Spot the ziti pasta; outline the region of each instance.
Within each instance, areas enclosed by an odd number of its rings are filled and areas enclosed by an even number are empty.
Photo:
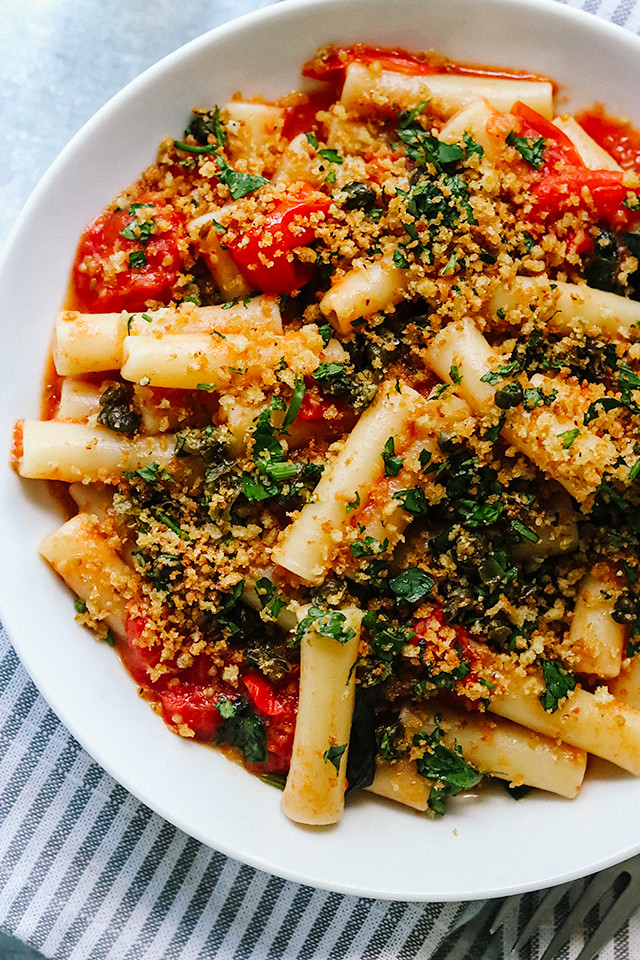
[[[297,823],[326,824],[340,819],[348,792],[364,789],[439,816],[452,796],[495,778],[517,795],[528,786],[575,798],[591,753],[640,775],[640,693],[636,657],[640,639],[640,133],[598,107],[573,117],[561,113],[553,84],[543,77],[457,65],[437,56],[359,46],[321,50],[304,68],[308,88],[270,104],[255,96],[194,108],[185,131],[160,143],[156,161],[85,229],[76,254],[69,301],[56,319],[45,416],[16,424],[12,461],[20,475],[64,483],[76,513],[42,542],[41,553],[74,592],[76,617],[114,647],[151,706],[178,735],[220,745],[251,771],[283,787],[282,811]]]

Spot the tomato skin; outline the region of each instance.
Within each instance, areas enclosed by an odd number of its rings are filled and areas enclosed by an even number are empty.
[[[510,112],[521,120],[518,136],[534,139],[540,137],[546,140],[544,159],[546,164],[555,163],[561,160],[573,166],[579,167],[583,166],[580,156],[568,136],[549,120],[521,101],[516,101]]]
[[[169,664],[169,671],[153,682],[148,672],[159,663],[161,654],[159,646],[149,647],[140,646],[139,642],[149,623],[149,617],[129,617],[126,625],[127,639],[117,645],[125,667],[139,685],[153,691],[153,696],[159,705],[164,722],[173,730],[183,724],[192,731],[196,740],[212,743],[223,720],[217,705],[223,697],[232,700],[242,695],[265,724],[268,757],[265,763],[257,764],[244,763],[247,770],[258,775],[273,772],[286,772],[290,764],[298,700],[298,668],[294,667],[286,677],[274,684],[257,671],[251,670],[240,676],[244,691],[229,684],[219,677],[209,675],[210,663],[205,656],[195,657],[191,666],[185,669],[178,669],[173,662]]]
[[[250,772],[260,775],[268,773],[285,773],[290,765],[298,703],[299,678],[297,668],[294,668],[288,676],[273,686],[274,701],[264,700],[264,704],[277,711],[269,715],[261,712],[258,703],[253,702],[266,723],[268,760],[263,764],[244,764]],[[266,679],[265,684],[272,686]]]
[[[622,182],[620,174],[615,171],[602,170],[596,171],[581,167],[569,167],[557,173],[551,173],[543,177],[534,189],[536,210],[540,213],[557,217],[568,211],[577,209],[589,204],[593,209],[595,219],[616,227],[627,227],[634,219],[633,213],[622,205],[629,192]],[[588,193],[588,200],[583,193],[585,189]]]
[[[176,211],[160,202],[154,203],[149,197],[142,197],[136,203],[153,205],[154,209],[144,213],[154,220],[151,234],[144,242],[121,235],[123,230],[135,228],[138,222],[134,203],[124,210],[102,212],[86,229],[80,241],[72,272],[77,308],[86,312],[118,312],[122,310],[133,312],[144,310],[148,301],[169,299],[182,262],[180,242],[186,234],[183,217]],[[128,265],[131,254],[142,257],[142,265],[138,267]]]
[[[282,134],[284,138],[290,141],[300,134],[316,130],[320,139],[325,139],[325,125],[318,122],[315,115],[320,111],[328,110],[337,98],[337,93],[332,90],[320,90],[307,95],[304,99],[286,109]]]
[[[274,687],[261,673],[252,672],[245,675],[242,680],[254,704],[258,711],[265,714],[269,717],[280,717],[287,712],[286,700],[279,696]]]
[[[275,295],[289,294],[308,283],[315,273],[315,265],[297,260],[290,254],[293,248],[310,244],[315,238],[315,229],[312,225],[301,226],[299,218],[306,218],[315,213],[326,213],[331,203],[330,198],[314,189],[307,183],[300,181],[291,186],[291,196],[282,201],[271,214],[267,215],[265,224],[247,231],[242,238],[229,244],[227,248],[237,266],[252,289]]]
[[[511,112],[522,121],[518,135],[529,138],[542,137],[546,140],[543,165],[539,171],[532,172],[531,177],[535,213],[538,217],[557,218],[572,210],[588,208],[592,210],[595,220],[604,222],[613,227],[627,227],[634,219],[634,214],[622,205],[629,192],[622,182],[622,176],[618,171],[604,170],[593,170],[586,167],[571,141],[559,128],[524,103],[516,102]],[[573,238],[572,245],[577,252],[588,252],[590,245],[589,237],[583,236]]]
[[[195,739],[203,741],[212,741],[222,721],[217,705],[220,696],[206,696],[202,687],[196,684],[182,683],[178,686],[169,688],[159,693],[159,698],[162,709],[163,718],[168,725],[173,727],[178,723],[186,724],[194,733]]]
[[[140,645],[139,641],[149,621],[147,617],[129,617],[126,623],[126,641],[118,644],[119,652],[125,666],[138,685],[143,686],[152,686],[150,671],[159,663],[161,652],[158,646],[148,647]]]

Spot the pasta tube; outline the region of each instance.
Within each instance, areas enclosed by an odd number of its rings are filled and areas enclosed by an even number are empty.
[[[505,440],[526,455],[543,471],[558,481],[577,500],[582,502],[596,489],[606,468],[616,460],[618,454],[614,443],[609,439],[583,429],[583,417],[592,398],[586,391],[577,391],[559,382],[536,374],[531,381],[533,388],[549,396],[558,395],[566,412],[556,413],[556,401],[527,410],[520,405],[507,410],[501,433]],[[436,336],[426,353],[427,362],[443,380],[452,384],[451,369],[457,370],[455,389],[477,415],[490,415],[497,410],[493,403],[497,387],[485,377],[500,366],[500,361],[482,334],[470,320],[450,323]],[[563,436],[575,429],[576,433],[570,448],[564,446]]]
[[[355,696],[355,665],[358,649],[362,612],[350,607],[339,611],[319,611],[302,635],[300,650],[300,680],[299,701],[291,763],[281,804],[282,810],[289,819],[299,823],[321,825],[337,822],[343,813],[348,746]]]
[[[244,384],[254,381],[274,383],[275,371],[287,367],[297,375],[310,375],[319,365],[323,346],[322,339],[315,326],[307,326],[298,331],[290,331],[281,336],[273,334],[259,338],[237,334],[228,334],[222,339],[206,334],[168,334],[157,340],[151,337],[128,337],[124,340],[122,374],[124,379],[156,387],[209,390],[224,390],[240,377]]]
[[[600,564],[597,570],[587,575],[581,582],[569,631],[570,662],[577,672],[597,675],[604,678],[615,677],[620,671],[627,633],[627,628],[613,619],[615,601],[621,590],[616,584],[614,572],[610,569],[602,569]]]
[[[185,304],[176,309],[166,308],[141,314],[85,314],[74,311],[60,311],[57,316],[54,333],[53,354],[57,373],[62,376],[77,376],[87,373],[120,369],[123,361],[123,347],[126,336],[147,336],[155,338],[167,334],[181,334],[196,333],[218,335],[222,338],[229,333],[258,336],[269,332],[282,333],[282,324],[277,298],[262,295],[228,307],[212,306],[199,308],[192,304]]]
[[[421,812],[426,812],[428,808],[428,798],[430,787],[430,782],[417,772],[416,763],[407,757],[392,762],[384,761],[377,757],[374,778],[366,790],[374,794],[397,802]]]
[[[640,303],[619,295],[587,286],[558,281],[552,282],[526,277],[518,277],[508,286],[500,286],[491,298],[490,309],[494,320],[504,316],[507,322],[517,322],[525,313],[530,317],[532,308],[537,310],[551,332],[567,335],[580,329],[588,336],[601,336],[609,339],[636,340],[640,329]]]
[[[40,545],[39,552],[74,592],[87,605],[87,611],[92,618],[104,621],[117,637],[124,637],[128,603],[137,595],[138,580],[137,575],[119,556],[109,544],[107,537],[102,533],[95,517],[85,513],[79,513],[45,538]]]
[[[349,272],[331,287],[321,300],[320,307],[323,314],[337,332],[348,335],[359,322],[369,319],[377,313],[395,305],[402,300],[408,281],[408,272],[395,266],[391,257],[387,256],[375,261],[352,268]]]
[[[617,700],[636,710],[640,710],[640,657],[636,655],[626,658],[623,662],[619,674],[608,683],[608,689]]]
[[[512,671],[504,677],[506,692],[492,695],[489,704],[490,711],[549,737],[559,739],[611,762],[635,775],[640,775],[640,712],[616,700],[603,687],[597,695],[578,687],[551,713],[544,709],[539,699],[544,687],[541,678]]]
[[[273,552],[274,562],[309,583],[321,584],[329,568],[333,551],[342,538],[341,533],[357,496],[362,503],[384,473],[383,448],[390,436],[401,436],[408,431],[410,424],[421,414],[427,413],[425,400],[415,391],[407,387],[384,384],[374,402],[362,415],[334,461],[326,469],[315,490],[313,501],[305,505],[292,523],[287,528]]]
[[[18,463],[18,473],[25,478],[55,480],[69,482],[79,481],[112,483],[117,482],[123,472],[130,472],[155,463],[165,469],[173,457],[176,439],[174,435],[127,437],[103,427],[63,421],[29,421],[22,424],[22,453]]]
[[[478,770],[507,781],[516,786],[526,785],[542,789],[572,799],[577,795],[585,775],[587,756],[585,750],[570,746],[555,739],[544,736],[504,719],[490,717],[484,714],[457,711],[439,705],[433,706],[406,708],[400,713],[408,738],[418,732],[432,733],[436,725],[435,716],[440,715],[444,746],[451,750],[459,746],[465,759]]]
[[[526,80],[511,78],[478,77],[453,74],[439,74],[414,76],[381,69],[376,63],[369,65],[355,62],[348,65],[341,101],[345,108],[361,115],[377,113],[384,104],[393,109],[410,109],[428,100],[432,109],[444,116],[449,116],[472,100],[485,97],[496,110],[507,112],[516,101],[522,101],[547,118],[551,118],[553,111],[553,90],[551,82]]]

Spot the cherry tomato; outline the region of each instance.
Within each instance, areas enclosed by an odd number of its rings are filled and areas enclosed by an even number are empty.
[[[595,221],[603,222],[615,227],[627,227],[634,219],[634,213],[624,206],[628,193],[619,172],[607,170],[592,170],[586,167],[571,141],[558,127],[525,104],[517,102],[511,112],[521,119],[521,128],[518,135],[530,138],[543,137],[546,141],[544,153],[544,164],[537,173],[532,173],[534,207],[536,214],[555,219],[572,210],[591,209]],[[589,249],[589,238],[577,236],[571,243],[580,253]]]
[[[159,697],[165,722],[172,727],[185,723],[194,733],[195,739],[205,741],[212,741],[222,720],[221,716],[216,705],[218,696],[206,696],[202,687],[198,685],[186,683],[182,683],[178,686],[169,688],[159,693]]]
[[[179,213],[160,201],[154,202],[150,197],[143,197],[125,209],[102,213],[88,227],[81,238],[73,268],[73,280],[78,308],[86,312],[114,312],[122,310],[133,312],[144,310],[148,301],[169,299],[182,262],[180,243],[185,234],[183,218]]]
[[[331,203],[330,198],[315,190],[307,183],[301,181],[292,184],[290,195],[278,205],[272,213],[266,216],[264,225],[248,230],[242,238],[228,245],[227,249],[248,283],[252,289],[275,295],[288,294],[305,285],[314,275],[316,265],[298,260],[292,254],[293,248],[307,245],[315,239],[315,228],[307,221],[312,214],[326,212]]]
[[[141,645],[140,640],[148,622],[148,617],[140,617],[134,618],[130,617],[126,623],[126,642],[119,644],[119,651],[125,666],[136,682],[140,685],[148,686],[152,684],[150,672],[159,662],[161,653],[159,646],[148,647]]]
[[[275,687],[274,693],[278,704],[278,714],[264,716],[266,727],[268,760],[263,764],[246,764],[247,769],[260,775],[267,773],[283,773],[287,771],[290,765],[297,711],[299,682],[298,677],[298,672],[294,669],[287,679],[278,683]]]
[[[338,96],[335,91],[325,89],[308,94],[305,99],[299,101],[286,109],[282,134],[284,138],[291,140],[298,135],[310,131],[316,131],[320,139],[325,139],[325,126],[316,120],[316,114],[320,111],[328,110]]]
[[[603,170],[590,170],[585,167],[567,167],[561,171],[543,176],[539,183],[535,188],[535,205],[539,212],[556,217],[568,211],[586,207],[593,210],[594,220],[603,222],[616,227],[626,227],[634,220],[634,213],[622,205],[629,192],[622,182],[621,175],[615,171]]]
[[[521,123],[516,135],[533,139],[541,137],[546,140],[544,158],[546,164],[553,163],[562,160],[574,166],[583,166],[580,156],[568,136],[549,120],[521,101],[517,101],[511,109],[511,114],[519,118]]]
[[[261,712],[270,717],[278,717],[287,712],[287,705],[285,699],[279,696],[272,683],[259,673],[251,672],[243,677],[243,682],[256,708]]]

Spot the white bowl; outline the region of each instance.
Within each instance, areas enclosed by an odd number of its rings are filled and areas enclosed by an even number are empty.
[[[366,796],[349,804],[343,821],[335,828],[303,829],[288,822],[279,811],[279,793],[210,750],[173,736],[140,698],[115,654],[74,623],[71,596],[37,554],[38,541],[59,523],[59,512],[42,484],[23,482],[4,465],[0,477],[0,521],[1,525],[0,610],[15,647],[40,690],[67,727],[97,761],[142,801],[183,830],[220,851],[270,872],[316,886],[370,897],[435,901],[497,896],[542,887],[587,874],[640,851],[640,823],[633,813],[640,803],[640,782],[603,764],[595,764],[577,801],[568,802],[538,793],[518,803],[497,792],[456,803],[455,812],[436,822]],[[156,146],[165,135],[181,135],[192,106],[225,101],[234,91],[275,96],[300,86],[300,67],[321,44],[364,42],[415,49],[435,49],[455,59],[535,70],[557,79],[570,107],[587,107],[597,100],[640,123],[640,39],[593,17],[543,0],[290,0],[237,20],[196,40],[154,66],[105,106],[70,143],[37,188],[11,237],[0,277],[2,379],[0,383],[0,443],[7,452],[14,421],[39,415],[42,376],[54,316],[63,299],[76,243],[84,226],[154,158]]]

